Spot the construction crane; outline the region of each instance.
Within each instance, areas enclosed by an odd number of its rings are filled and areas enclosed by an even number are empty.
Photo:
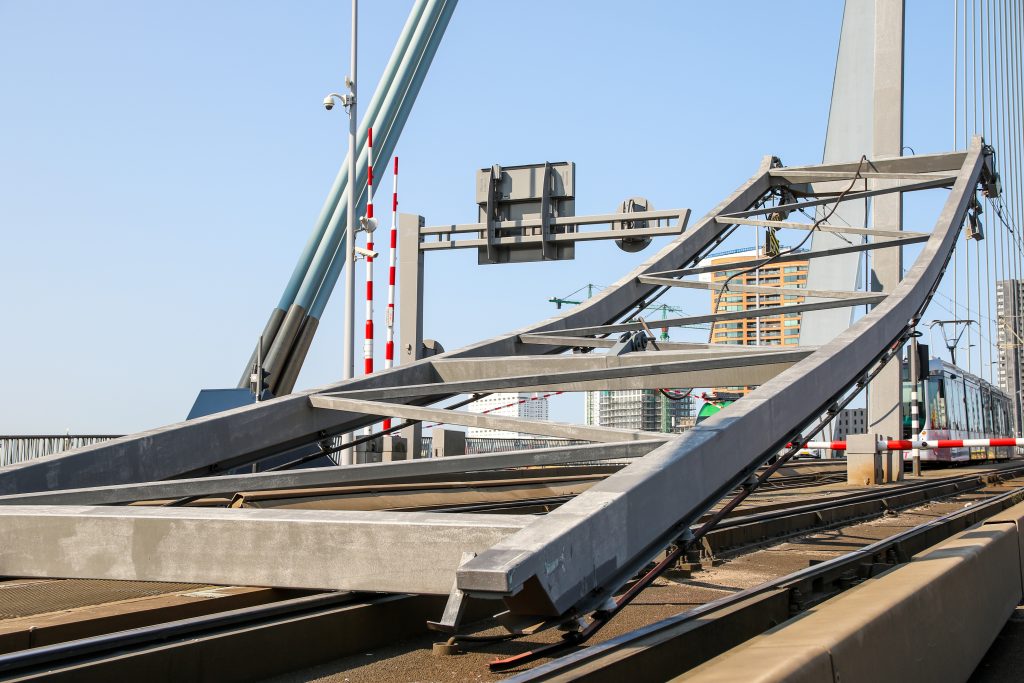
[[[557,309],[561,309],[563,305],[578,305],[593,296],[595,289],[599,290],[605,287],[589,283],[564,297],[551,297],[548,301],[555,304]],[[668,320],[670,312],[673,316],[684,316],[688,315],[684,309],[666,304],[656,304],[644,308],[635,319],[642,319],[652,314],[661,313],[661,320]],[[661,390],[657,395],[660,407],[660,431],[664,433],[671,433],[671,422],[668,408],[670,400],[679,400],[683,397],[674,399],[671,393]],[[668,326],[662,326],[658,341],[670,341]],[[581,300],[570,299],[585,290],[587,291],[587,296]],[[710,325],[694,325],[689,327],[704,329],[710,329]]]
[[[582,303],[593,296],[595,290],[603,289],[603,286],[589,283],[576,290],[565,297],[553,297],[547,300],[555,304],[557,309],[561,309],[563,305],[578,305]],[[586,297],[580,300],[575,300],[570,298],[580,293],[585,289],[587,293]]]
[[[641,313],[642,316],[651,313],[661,313],[661,319],[664,320],[668,319],[670,313],[674,316],[680,317],[689,315],[684,309],[666,304],[657,304],[645,308]],[[668,326],[662,326],[659,341],[669,341]],[[710,324],[696,324],[684,326],[693,329],[701,329],[710,330]]]
[[[595,292],[605,288],[604,286],[591,283],[587,284],[563,297],[552,297],[547,300],[555,305],[559,310],[565,305],[578,305],[592,297]],[[650,315],[660,313],[662,321],[667,319],[671,316],[684,316],[689,315],[684,309],[666,304],[656,304],[644,308],[638,317],[646,317]],[[668,326],[662,326],[658,341],[669,341]],[[709,324],[697,324],[685,326],[695,329],[711,329]],[[586,289],[586,296],[580,299],[573,299],[581,293]]]

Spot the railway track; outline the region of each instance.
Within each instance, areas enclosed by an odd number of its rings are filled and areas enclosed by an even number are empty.
[[[156,671],[156,679],[243,680],[291,671],[319,662],[374,650],[392,642],[423,637],[425,620],[437,618],[445,603],[441,596],[406,596],[348,593],[323,593],[281,600],[277,602],[85,638],[0,656],[0,677],[4,680],[104,680]],[[811,591],[807,585],[828,586],[841,579],[849,583],[851,567],[859,572],[867,553],[884,563],[906,556],[913,543],[932,543],[987,511],[1024,499],[1024,488],[997,493],[990,485],[999,479],[1024,475],[1024,465],[1012,465],[995,472],[959,474],[887,489],[836,496],[804,498],[800,505],[779,503],[777,508],[733,515],[708,537],[709,552],[717,557],[756,545],[875,516],[894,510],[990,488],[989,501],[889,544],[859,551],[847,560],[830,562],[785,579],[785,591],[802,590],[808,603],[828,590]],[[623,635],[608,643],[623,641],[619,646],[597,645],[565,658],[559,666],[582,666],[587,672],[606,668],[591,657],[615,657],[652,637],[668,638],[673,626],[666,624],[653,631],[647,626],[626,639]],[[712,615],[732,614],[739,602],[758,596],[777,596],[782,588],[769,586],[720,600],[678,616],[677,624],[703,623]],[[481,604],[475,617],[484,617],[501,610],[497,604]],[[552,663],[523,676],[547,676]],[[731,633],[736,630],[727,619],[717,621]],[[538,501],[518,501],[509,505],[536,505]]]
[[[684,612],[672,617],[581,650],[510,678],[517,683],[529,681],[619,681],[628,673],[632,681],[661,681],[671,679],[800,613],[837,595],[861,582],[908,562],[911,557],[963,530],[1023,501],[1024,486],[1016,486],[988,498],[858,549]]]

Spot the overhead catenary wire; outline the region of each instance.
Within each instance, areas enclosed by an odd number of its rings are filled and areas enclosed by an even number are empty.
[[[1021,65],[1022,29],[1024,21],[1019,4],[1014,14],[1016,19],[1012,33],[1013,37],[1013,45],[1011,49],[1011,56],[1013,77],[1010,81],[1013,85],[1013,100],[1011,108],[1011,119],[1014,123],[1013,130],[1017,131],[1013,136],[1014,144],[1014,163],[1013,190],[1015,202],[1015,217],[1020,219],[1024,208],[1024,194],[1021,190],[1021,184],[1024,179],[1024,162],[1021,158],[1021,135],[1022,129],[1021,112]],[[1021,252],[1015,254],[1015,277],[1019,280],[1022,274],[1021,267]],[[1024,238],[1019,231],[1017,236]],[[1018,219],[1017,226],[1022,225]]]
[[[960,55],[959,44],[959,0],[954,0],[953,5],[954,20],[953,37],[953,117],[953,147],[955,150],[958,146],[958,119],[959,97],[959,59]]]
[[[998,348],[997,327],[992,320],[991,313],[996,292],[994,285],[999,279],[1001,273],[998,253],[994,253],[1002,236],[1002,231],[997,228],[986,248],[986,263],[989,273],[986,282],[987,307],[989,316],[989,335],[997,344],[989,349],[989,361],[988,365],[989,381],[994,384],[994,377],[998,374],[993,366],[997,363]],[[990,109],[991,131],[993,142],[997,145],[1003,142],[999,126],[999,103],[1001,95],[998,67],[997,45],[1001,40],[996,19],[998,8],[998,0],[994,0],[989,15],[990,31],[991,35],[989,53],[990,72],[992,76],[992,85],[993,101]],[[991,211],[993,202],[991,197],[985,197]]]
[[[1006,23],[1006,1],[1002,0],[999,4],[999,23],[1001,37],[997,54],[997,83],[1000,94],[998,101],[997,114],[999,142],[998,146],[1000,166],[1004,165],[1008,158],[1008,150],[1004,145],[1009,145],[1009,137],[1006,133],[1007,120],[1006,113],[1007,96],[1006,65],[1005,58],[1007,41],[1009,37],[1005,29]],[[992,203],[994,209],[1003,227],[999,232],[999,249],[998,260],[999,276],[997,283],[1007,282],[1010,276],[1007,269],[1008,249],[1012,243],[1009,234],[1010,228],[1001,211],[1002,196]],[[999,365],[998,377],[1000,387],[1006,392],[1009,387],[1005,371],[1006,347],[999,339],[1006,337],[1007,325],[996,322],[997,361]],[[996,291],[998,312],[998,298],[1001,285],[997,284]],[[1005,288],[1004,290],[1004,307],[1005,305]]]
[[[953,149],[959,148],[959,88],[960,80],[959,76],[960,60],[960,31],[959,12],[960,4],[959,0],[954,0],[953,5],[954,22],[953,39],[954,64],[953,71]],[[958,293],[958,239],[954,244],[951,258],[953,271],[953,295],[955,300]]]
[[[715,300],[714,314],[717,314],[723,297],[729,291],[728,286],[735,278],[760,269],[774,262],[782,257],[799,251],[817,230],[819,226],[830,219],[844,199],[853,189],[860,177],[868,157],[862,155],[855,175],[848,186],[837,196],[835,201],[830,207],[828,211],[822,213],[822,217],[816,220],[800,242],[796,246],[773,255],[748,268],[733,272],[725,281]]]

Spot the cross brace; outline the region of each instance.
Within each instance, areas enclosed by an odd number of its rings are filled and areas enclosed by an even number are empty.
[[[835,300],[767,307],[743,311],[731,311],[714,314],[691,316],[667,319],[657,321],[657,325],[663,327],[681,327],[694,324],[730,320],[777,316],[831,308],[878,304],[885,299],[886,294],[865,294],[865,295],[843,300]],[[640,322],[627,322],[615,324],[559,330],[550,332],[561,336],[589,336],[644,329]],[[541,332],[537,336],[546,336],[547,333]]]
[[[781,287],[739,284],[732,284],[691,281],[653,276],[640,276],[639,279],[642,283],[684,288],[718,291],[755,293],[794,296],[810,298],[849,299],[861,297],[864,293],[834,290],[811,290],[800,288]]]
[[[930,235],[925,233],[904,237],[908,233],[902,233],[900,239],[866,242],[828,249],[812,251],[804,251],[782,254],[771,259],[771,265],[795,261],[801,261],[871,250],[905,246],[911,244],[926,242]],[[729,270],[752,268],[764,264],[767,257],[728,263],[651,273],[650,276],[669,277],[682,277]]]
[[[575,439],[603,442],[613,442],[627,440],[647,440],[658,437],[648,432],[593,426],[587,426],[511,417],[432,408],[321,395],[310,396],[310,405],[320,408],[424,421],[438,421],[443,423],[491,429],[513,431],[558,438]]]
[[[945,175],[914,183],[905,183],[871,190],[848,193],[843,197],[843,201],[849,201],[898,192],[908,192],[950,186],[956,179],[956,175]],[[750,210],[721,215],[718,219],[726,219],[739,218],[783,211],[797,211],[807,208],[828,204],[834,204],[838,197],[832,196],[824,198],[801,202],[762,207]]]
[[[924,233],[881,228],[860,228],[848,226],[842,226],[827,224],[820,224],[816,227],[811,223],[806,223],[786,221],[756,220],[741,218],[733,216],[718,216],[715,221],[724,225],[744,225],[799,230],[815,230],[823,232],[893,238],[897,240],[908,238],[922,238],[927,239],[929,235]]]

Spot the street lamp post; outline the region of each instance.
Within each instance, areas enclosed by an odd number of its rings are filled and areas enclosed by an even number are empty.
[[[356,138],[357,130],[356,82],[357,70],[357,28],[358,0],[352,0],[351,25],[351,51],[350,58],[351,66],[350,75],[346,77],[345,84],[349,92],[343,96],[333,92],[324,99],[324,106],[330,111],[336,99],[346,108],[349,118],[349,170],[347,186],[347,227],[345,239],[345,262],[344,266],[345,278],[344,301],[343,342],[343,358],[342,379],[351,379],[354,375],[354,345],[355,329],[354,306],[354,254],[356,223],[355,188],[358,150]],[[341,465],[352,465],[352,453],[350,449],[341,450]],[[347,434],[342,436],[342,443],[348,443],[352,437]]]

